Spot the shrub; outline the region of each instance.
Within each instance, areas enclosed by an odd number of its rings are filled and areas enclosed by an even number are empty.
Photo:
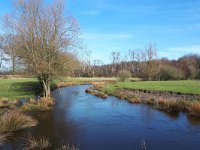
[[[38,123],[38,121],[34,119],[30,116],[26,115],[23,113],[17,110],[10,110],[6,112],[1,116],[0,117],[0,133],[16,131],[22,129],[29,127],[32,127],[37,125]]]
[[[117,74],[117,77],[119,80],[124,82],[126,79],[131,77],[131,75],[130,71],[126,70],[121,70],[123,71],[119,71]]]
[[[183,72],[179,69],[173,66],[166,65],[162,65],[159,72],[159,76],[160,80],[179,80],[184,78]]]

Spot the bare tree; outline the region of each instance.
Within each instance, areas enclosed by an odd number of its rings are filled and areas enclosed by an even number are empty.
[[[120,52],[116,52],[115,51],[111,52],[111,60],[112,64],[111,71],[112,76],[116,76],[117,72],[117,66],[120,62]]]
[[[47,6],[44,5],[43,0],[17,0],[15,7],[15,13],[7,16],[5,20],[5,25],[12,30],[15,37],[15,49],[19,58],[23,61],[25,67],[29,71],[34,75],[36,75],[43,87],[43,96],[50,96],[50,84],[52,80],[60,76],[65,68],[66,63],[62,63],[64,59],[60,59],[64,52],[74,46],[77,35],[79,29],[76,21],[72,16],[65,17],[64,12],[64,5],[62,1],[55,1]]]
[[[2,66],[2,62],[4,57],[3,48],[3,39],[1,35],[0,37],[0,69]]]
[[[14,74],[16,70],[16,66],[17,58],[18,58],[17,56],[17,52],[15,48],[16,47],[16,43],[14,42],[16,42],[15,38],[17,38],[12,34],[6,34],[8,35],[4,35],[3,38],[4,38],[3,40],[5,41],[3,46],[2,48],[4,52],[7,56],[9,56],[10,61],[11,59],[12,69],[12,74]]]
[[[99,59],[94,59],[93,62],[93,67],[92,65],[93,70],[92,71],[93,77],[98,76],[100,76],[101,72],[101,67],[99,67],[103,65],[103,61],[102,61]]]
[[[140,64],[143,75],[143,77],[148,79],[150,82],[152,79],[156,79],[156,77],[159,71],[158,62],[157,60],[156,62],[157,56],[157,51],[155,46],[154,46],[150,43],[148,47],[144,50],[141,51],[141,55],[140,57],[141,61]]]
[[[6,44],[5,45],[5,41],[4,36],[0,35],[0,67],[1,69],[3,65],[3,61],[7,61],[9,60],[5,57],[5,53],[4,48]]]

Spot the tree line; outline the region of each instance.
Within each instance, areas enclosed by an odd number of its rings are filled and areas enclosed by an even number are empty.
[[[81,70],[77,70],[76,75],[76,76],[95,77],[116,77],[118,73],[119,72],[123,70],[129,71],[130,72],[132,77],[136,77],[151,81],[154,80],[172,80],[195,79],[200,79],[200,55],[196,54],[191,54],[185,55],[181,57],[176,60],[169,60],[168,58],[164,58],[158,59],[157,54],[157,50],[155,46],[156,45],[150,44],[143,50],[131,50],[129,51],[127,57],[126,55],[124,60],[121,56],[119,52],[114,52],[110,53],[111,63],[106,65],[101,65],[104,63],[100,60],[95,60],[93,64],[89,63],[88,63],[83,66]]]
[[[170,60],[166,58],[158,59],[157,56],[157,50],[154,44],[149,44],[145,49],[139,50],[130,50],[123,60],[120,53],[121,52],[113,51],[110,56],[111,63],[104,66],[102,61],[97,59],[92,62],[79,59],[76,51],[73,50],[79,47],[79,28],[78,21],[72,16],[65,13],[64,1],[56,0],[49,4],[45,4],[43,0],[15,0],[14,11],[4,16],[3,23],[4,34],[0,34],[0,69],[2,66],[4,61],[10,60],[12,68],[10,73],[15,74],[26,74],[30,76],[36,77],[43,88],[43,96],[47,97],[50,96],[50,84],[55,79],[60,79],[65,76],[86,77],[116,77],[119,72],[124,70],[131,73],[129,74],[133,77],[138,77],[147,80],[166,80],[189,79],[200,79],[200,56],[195,54],[184,56],[176,60]]]

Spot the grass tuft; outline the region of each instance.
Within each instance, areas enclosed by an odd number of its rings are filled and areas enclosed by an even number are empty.
[[[42,98],[38,100],[32,99],[31,98],[28,102],[21,106],[21,110],[26,111],[47,111],[51,110],[53,105],[54,105],[54,99],[51,97],[42,97]]]
[[[200,117],[200,102],[196,101],[194,102],[192,102],[187,108],[188,114],[191,116]]]
[[[7,140],[11,135],[10,133],[0,133],[0,146],[4,145]]]
[[[79,150],[79,148],[78,148],[73,145],[72,145],[66,144],[68,145],[63,145],[55,149],[58,150]]]
[[[33,118],[32,117],[25,114],[17,110],[10,110],[6,112],[1,116],[0,117],[0,133],[11,132],[26,128],[36,126],[38,123],[38,121]]]
[[[45,137],[39,138],[34,138],[34,137],[30,135],[30,137],[29,135],[26,141],[26,145],[24,149],[25,150],[38,149],[43,150],[41,149],[45,149],[51,146],[51,145],[48,139],[44,138]]]

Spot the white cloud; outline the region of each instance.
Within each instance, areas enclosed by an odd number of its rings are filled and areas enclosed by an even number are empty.
[[[99,14],[100,12],[96,10],[87,10],[89,11],[85,11],[81,12],[81,14],[91,16],[95,16]]]
[[[167,48],[163,51],[157,52],[159,53],[159,57],[166,57],[170,59],[176,59],[184,55],[191,54],[200,54],[200,45],[190,45],[186,46],[176,47]]]
[[[105,40],[103,41],[108,40],[124,40],[133,38],[133,35],[128,33],[87,33],[85,34],[81,37],[87,40]]]

